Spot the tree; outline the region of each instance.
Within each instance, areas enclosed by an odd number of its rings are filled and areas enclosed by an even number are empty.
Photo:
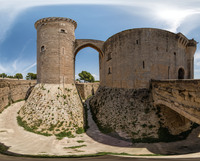
[[[14,78],[14,76],[10,75],[8,75],[7,78]]]
[[[0,77],[4,78],[7,77],[7,74],[3,73],[1,75],[0,73]]]
[[[26,80],[36,80],[37,78],[37,74],[31,73],[27,73],[26,78]]]
[[[82,71],[82,72],[78,74],[80,78],[80,80],[84,80],[84,82],[94,82],[95,80],[91,73],[90,73],[86,71]]]
[[[20,73],[16,73],[14,77],[15,78],[19,79],[23,79],[23,75]]]

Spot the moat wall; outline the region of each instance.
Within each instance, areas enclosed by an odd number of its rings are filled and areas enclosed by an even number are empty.
[[[99,83],[76,83],[76,87],[78,91],[80,96],[82,99],[83,100],[85,100],[89,97],[95,94],[99,87]]]
[[[22,80],[4,79],[0,79],[0,111],[3,111],[5,107],[15,102],[20,100],[24,100],[26,96],[29,89],[36,84],[36,81],[32,80]]]
[[[19,116],[24,123],[36,133],[41,133],[46,135],[50,135],[54,134],[60,136],[61,134],[65,134],[70,137],[71,136],[83,132],[84,126],[84,112],[82,103],[76,88],[74,84],[57,84],[59,85],[51,84],[37,84],[34,88],[30,95],[28,99],[20,110],[19,112]]]
[[[119,137],[137,142],[141,142],[172,141],[181,139],[185,138],[189,131],[192,129],[193,123],[187,119],[175,112],[169,108],[164,106],[154,106],[152,99],[151,91],[147,89],[141,89],[137,90],[131,89],[116,88],[100,87],[94,97],[90,100],[90,104],[93,116],[100,129],[104,132],[114,136]]]

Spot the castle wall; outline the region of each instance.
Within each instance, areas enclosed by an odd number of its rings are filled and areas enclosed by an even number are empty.
[[[188,132],[192,129],[193,123],[189,120],[183,116],[168,107],[164,106],[154,106],[152,99],[151,93],[149,89],[127,89],[117,88],[101,87],[100,87],[94,96],[90,100],[90,107],[95,121],[102,132],[112,135],[116,137],[120,137],[126,139],[130,139],[134,142],[146,142],[173,141],[183,139],[185,138],[184,132]]]
[[[99,87],[99,83],[76,83],[76,87],[79,93],[79,94],[83,100],[85,100],[90,96],[94,95],[98,89]]]
[[[151,82],[153,99],[154,105],[162,105],[166,107],[166,108],[170,108],[186,118],[190,120],[199,124],[200,124],[200,110],[199,106],[200,100],[200,91],[199,93],[200,80],[195,79],[197,80],[152,80]]]
[[[35,85],[36,83],[36,81],[24,80],[20,80],[4,79],[0,79],[0,111],[3,111],[4,108],[9,105],[13,103],[14,102],[25,99],[27,93],[30,87]]]
[[[76,22],[70,19],[66,18],[45,18],[47,19],[42,19],[36,22],[35,26],[37,30],[37,60],[38,64],[37,65],[38,83],[58,84],[62,83],[67,84],[74,83],[74,46],[75,40],[74,31],[76,27]]]
[[[188,39],[179,34],[175,34],[164,30],[147,28],[143,28],[139,29],[132,29],[120,32],[114,35],[107,40],[104,44],[104,53],[105,55],[102,60],[102,64],[101,83],[102,86],[118,88],[136,89],[143,88],[149,88],[149,83],[150,79],[178,79],[178,70],[183,67],[184,71],[184,78],[193,78],[189,74],[188,69],[193,70],[193,69],[188,67],[188,63],[187,48]]]

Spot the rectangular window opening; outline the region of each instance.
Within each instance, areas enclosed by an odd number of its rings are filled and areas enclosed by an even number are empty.
[[[65,30],[63,29],[61,29],[61,33],[65,33]]]

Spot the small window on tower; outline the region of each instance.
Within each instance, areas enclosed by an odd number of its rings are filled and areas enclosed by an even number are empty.
[[[65,33],[65,30],[63,29],[61,29],[61,33]]]
[[[44,52],[45,51],[45,47],[43,46],[41,46],[41,52]]]
[[[108,74],[111,74],[111,70],[109,66],[108,70]]]
[[[112,52],[108,53],[107,61],[109,61],[111,58],[112,60],[111,53]]]

